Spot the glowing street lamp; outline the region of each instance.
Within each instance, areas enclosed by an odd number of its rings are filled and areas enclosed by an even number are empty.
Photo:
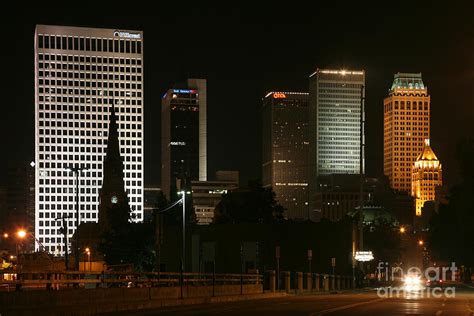
[[[91,251],[89,247],[86,247],[84,250],[88,257],[89,267],[89,271],[91,271],[91,260],[90,255],[91,257]],[[85,265],[87,264],[84,261],[84,271],[86,271]]]
[[[3,236],[4,240],[5,239],[9,238],[9,234],[8,233],[4,233]]]
[[[406,231],[405,227],[401,226],[403,227],[400,227],[400,233],[402,233],[402,234],[406,232]]]
[[[419,240],[418,243],[420,246],[424,245],[424,241],[423,240]]]
[[[21,239],[25,238],[27,233],[26,232],[26,231],[22,229],[18,231],[17,232],[17,236]]]

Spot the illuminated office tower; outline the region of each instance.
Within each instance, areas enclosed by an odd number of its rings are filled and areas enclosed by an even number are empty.
[[[442,186],[442,165],[431,148],[430,145],[429,139],[426,139],[424,147],[422,151],[416,159],[412,168],[412,187],[411,191],[415,201],[415,212],[416,216],[422,216],[422,209],[426,201],[435,201],[436,195],[436,188]]]
[[[362,135],[364,135],[364,127],[361,121],[361,111],[363,111],[363,98],[365,94],[365,71],[317,69],[314,73],[310,75],[309,82],[310,89],[309,96],[310,101],[309,122],[310,162],[310,198],[313,203],[317,192],[321,191],[319,177],[334,174],[360,174],[361,161],[360,156],[361,141],[360,137],[362,125]],[[362,158],[362,170],[364,174],[364,159]],[[364,150],[361,155],[364,157]]]
[[[206,79],[188,79],[183,87],[168,90],[162,98],[162,139],[161,143],[162,149],[161,155],[162,159],[161,172],[162,184],[161,188],[165,196],[169,199],[171,194],[177,190],[185,189],[191,191],[191,181],[196,180],[203,181],[207,181],[207,159],[206,102],[207,97],[206,90]]]
[[[424,140],[430,138],[430,98],[426,87],[423,82],[421,73],[398,73],[394,75],[394,80],[392,86],[389,91],[389,96],[384,99],[384,173],[389,179],[389,183],[391,188],[409,193],[411,192],[412,171],[412,167],[417,157],[424,147]]]
[[[308,132],[308,118],[309,104],[308,93],[288,92],[269,92],[263,99],[263,125],[262,138],[263,154],[262,161],[263,183],[264,187],[272,187],[276,195],[277,200],[286,210],[285,216],[294,219],[309,219],[308,170],[308,153],[309,149]]]
[[[131,209],[139,222],[143,217],[143,35],[140,31],[37,25],[35,33],[35,148],[35,236],[44,246],[46,251],[57,254],[63,254],[63,237],[60,231],[62,224],[57,218],[68,217],[68,234],[70,239],[76,229],[76,183],[74,174],[65,169],[72,167],[88,168],[79,173],[79,192],[80,222],[98,222],[99,190],[102,184],[103,172],[103,160],[106,152],[109,116],[111,105],[115,103],[121,154],[124,164],[124,181]]]

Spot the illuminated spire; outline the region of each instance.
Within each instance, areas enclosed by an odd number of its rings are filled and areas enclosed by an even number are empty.
[[[429,139],[425,139],[424,142],[424,146],[423,150],[418,156],[415,163],[421,161],[439,161],[437,157],[434,152],[430,146],[430,141]]]

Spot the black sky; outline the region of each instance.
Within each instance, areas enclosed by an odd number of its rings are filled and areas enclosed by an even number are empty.
[[[421,72],[432,99],[431,130],[431,144],[444,166],[445,178],[450,185],[458,180],[454,154],[456,143],[466,136],[474,136],[474,20],[469,2],[447,8],[445,2],[442,7],[387,2],[386,7],[379,3],[379,7],[339,3],[322,6],[249,6],[238,8],[211,8],[187,6],[174,3],[166,7],[143,9],[141,14],[134,6],[120,7],[119,13],[109,11],[110,6],[95,10],[29,8],[31,12],[4,18],[2,22],[3,33],[1,42],[2,74],[2,88],[0,139],[0,182],[5,181],[6,166],[30,162],[34,156],[34,113],[33,40],[35,23],[144,30],[145,86],[145,184],[159,184],[160,160],[160,104],[163,93],[176,82],[191,77],[208,78],[208,175],[219,169],[240,170],[242,181],[260,178],[261,149],[260,112],[261,98],[267,91],[276,90],[308,91],[308,74],[318,67],[366,69],[367,102],[367,173],[373,177],[383,173],[383,100],[396,72]]]

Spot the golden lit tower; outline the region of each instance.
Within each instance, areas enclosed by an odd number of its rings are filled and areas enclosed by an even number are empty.
[[[422,208],[425,202],[435,200],[435,188],[442,185],[442,168],[441,164],[436,156],[430,146],[429,139],[425,139],[425,145],[422,152],[418,156],[412,168],[412,195],[415,200],[415,204],[416,216],[421,216]]]
[[[411,189],[411,173],[413,164],[419,154],[423,150],[424,140],[430,138],[430,97],[428,94],[427,88],[423,83],[421,73],[398,73],[394,75],[394,80],[388,97],[384,99],[384,174],[388,176],[391,188],[409,193]]]

